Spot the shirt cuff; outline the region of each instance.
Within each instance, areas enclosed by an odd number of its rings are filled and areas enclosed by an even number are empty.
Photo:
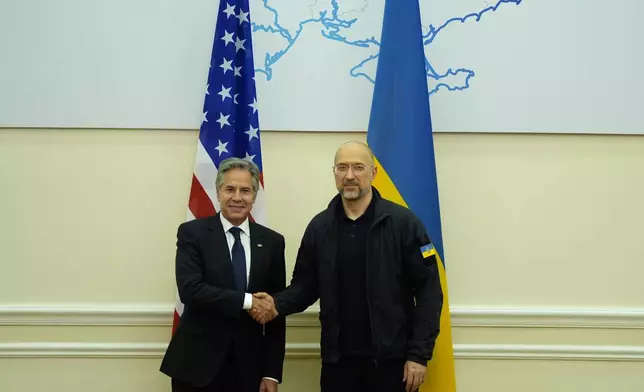
[[[243,310],[250,310],[252,307],[252,294],[249,293],[245,293],[244,301],[243,306]]]
[[[266,379],[271,380],[278,384],[279,384],[279,381],[276,379],[269,377],[263,377],[263,379]]]

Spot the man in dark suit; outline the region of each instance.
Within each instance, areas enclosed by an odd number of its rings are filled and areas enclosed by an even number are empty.
[[[236,158],[231,158],[220,163],[216,180],[217,197],[220,204],[220,213],[214,216],[182,223],[177,230],[176,277],[180,299],[185,306],[181,319],[168,347],[160,370],[172,378],[172,392],[277,392],[277,385],[281,382],[285,349],[285,320],[281,316],[264,325],[255,322],[248,313],[252,309],[265,309],[271,305],[251,294],[257,292],[277,293],[285,288],[285,241],[283,235],[248,220],[259,188],[259,170],[252,162]]]

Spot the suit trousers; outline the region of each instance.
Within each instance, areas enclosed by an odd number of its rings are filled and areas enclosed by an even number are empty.
[[[171,383],[172,387],[172,392],[258,392],[261,380],[256,377],[249,377],[244,372],[244,366],[243,362],[236,358],[231,347],[226,359],[222,364],[218,372],[213,379],[208,385],[201,387],[192,386],[176,379],[172,379]]]
[[[403,383],[405,360],[390,360],[376,363],[369,359],[349,358],[345,358],[336,363],[322,363],[320,384],[322,392],[359,392],[363,391],[374,392],[405,392],[405,383]]]

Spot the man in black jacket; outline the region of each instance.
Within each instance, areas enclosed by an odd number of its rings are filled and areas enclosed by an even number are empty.
[[[303,311],[320,298],[322,372],[320,381],[323,392],[335,392],[363,390],[388,392],[415,391],[424,380],[427,362],[431,359],[438,334],[443,299],[435,252],[422,252],[431,242],[421,222],[410,210],[382,198],[371,184],[377,172],[371,150],[364,143],[350,142],[341,146],[336,153],[333,171],[339,193],[330,203],[327,209],[314,217],[306,229],[299,249],[291,285],[273,297],[275,309],[251,311],[253,318],[263,323],[278,315],[283,316]],[[258,298],[271,299],[267,294],[256,294]]]

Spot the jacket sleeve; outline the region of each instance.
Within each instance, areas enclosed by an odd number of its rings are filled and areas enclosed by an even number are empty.
[[[443,295],[437,262],[439,262],[436,253],[424,258],[420,248],[431,243],[421,221],[414,219],[409,222],[410,226],[406,237],[404,263],[404,267],[416,301],[413,309],[411,334],[408,339],[407,350],[407,359],[425,365],[432,357],[435,343],[440,331],[440,321],[443,302]]]
[[[314,229],[309,225],[304,234],[298,252],[291,282],[289,286],[283,291],[275,296],[276,309],[280,315],[285,316],[303,311],[314,303],[319,298],[318,287],[318,276],[314,237]]]
[[[234,318],[240,317],[243,309],[244,293],[230,289],[216,287],[203,281],[203,270],[204,264],[199,247],[197,237],[189,225],[184,223],[179,226],[177,233],[177,245],[175,271],[178,290],[181,301],[188,307],[207,309]]]
[[[285,356],[286,319],[281,315],[265,325],[265,337],[264,341],[265,345],[265,353],[262,377],[269,377],[278,380],[281,384],[283,371],[283,364]],[[280,236],[279,246],[276,247],[277,251],[272,258],[269,272],[268,289],[267,293],[273,295],[283,290],[286,285],[285,248],[285,244],[284,237]]]

